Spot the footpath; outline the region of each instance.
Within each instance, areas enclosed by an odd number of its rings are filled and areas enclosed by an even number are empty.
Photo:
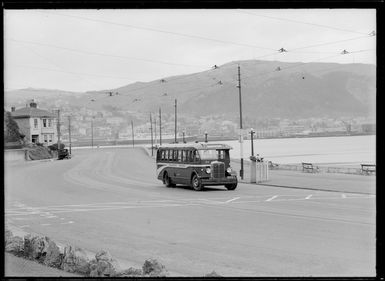
[[[313,190],[329,191],[347,193],[367,194],[376,195],[376,175],[371,175],[347,174],[337,173],[315,172],[308,172],[287,170],[275,169],[269,169],[269,181],[258,183],[250,183],[250,165],[246,161],[244,164],[244,180],[240,179],[239,174],[241,164],[236,161],[232,162],[232,166],[237,172],[239,181],[243,183],[249,183],[255,185],[272,186],[286,188],[293,188]]]

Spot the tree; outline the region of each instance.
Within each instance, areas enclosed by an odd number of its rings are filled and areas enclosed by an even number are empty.
[[[22,140],[22,139],[26,136],[21,133],[20,133],[18,124],[16,122],[13,118],[10,112],[4,110],[4,142],[17,142]]]

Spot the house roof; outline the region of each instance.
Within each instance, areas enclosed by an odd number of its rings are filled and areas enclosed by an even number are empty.
[[[44,110],[31,107],[27,107],[19,109],[18,109],[13,112],[11,112],[12,117],[15,118],[21,118],[38,117],[42,117],[55,118],[56,116],[54,113]]]

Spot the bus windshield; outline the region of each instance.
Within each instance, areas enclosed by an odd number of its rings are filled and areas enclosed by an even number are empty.
[[[218,160],[219,158],[219,154],[217,150],[210,149],[212,150],[199,150],[199,153],[201,160]]]

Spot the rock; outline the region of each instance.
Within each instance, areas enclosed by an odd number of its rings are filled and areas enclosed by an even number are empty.
[[[44,262],[45,265],[57,268],[61,268],[61,266],[63,258],[63,254],[60,253],[60,249],[59,248],[54,241],[50,240],[48,242],[48,246],[47,248],[45,257]]]
[[[64,250],[62,265],[62,269],[68,272],[74,273],[74,272],[82,274],[87,275],[90,273],[90,267],[89,260],[84,250],[81,249],[76,247],[70,246],[66,246]]]
[[[49,242],[49,238],[47,237],[37,236],[33,236],[29,234],[29,235],[25,236],[24,239],[24,253],[26,257],[38,260],[39,261],[44,261],[46,255]]]
[[[119,272],[114,276],[117,277],[140,277],[144,274],[143,273],[141,269],[138,269],[131,267],[127,269]]]
[[[9,229],[5,230],[4,236],[5,240],[5,244],[7,244],[7,241],[11,239],[13,237],[13,233],[9,230],[7,230]]]
[[[222,276],[218,274],[214,271],[212,271],[212,272],[205,275],[204,277],[222,277]]]
[[[11,252],[18,255],[22,255],[24,252],[24,240],[22,237],[16,236],[9,236],[6,241],[5,250],[7,252]]]
[[[108,261],[112,260],[112,257],[109,252],[102,250],[95,254],[96,261],[100,261],[105,260],[103,261]]]
[[[93,277],[112,277],[117,275],[120,270],[120,267],[118,263],[115,259],[113,259],[109,252],[105,251],[102,250],[95,255],[95,260],[92,260],[90,264],[90,271],[91,269],[90,276]]]
[[[165,267],[159,262],[155,259],[148,259],[150,260],[146,260],[142,267],[143,273],[145,275],[147,275],[151,277],[164,277],[168,275],[168,273]]]

